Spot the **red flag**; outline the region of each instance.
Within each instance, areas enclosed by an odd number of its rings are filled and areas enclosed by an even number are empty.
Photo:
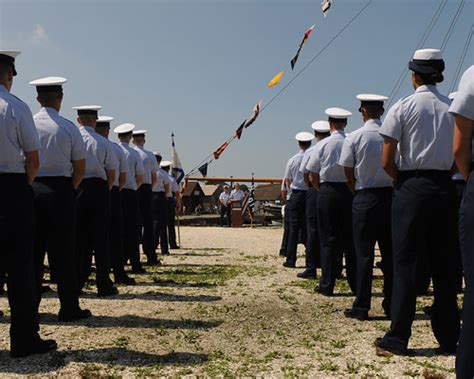
[[[229,144],[230,143],[226,142],[223,144],[213,152],[214,159],[218,160],[221,154],[222,154]]]
[[[236,136],[240,141],[242,133],[245,125],[247,121],[248,120],[244,120],[243,122],[236,131]]]

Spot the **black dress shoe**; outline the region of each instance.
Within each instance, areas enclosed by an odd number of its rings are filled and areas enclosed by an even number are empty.
[[[279,256],[286,257],[287,253],[286,255],[286,250],[282,249],[280,249],[279,254]]]
[[[98,291],[98,297],[105,297],[117,295],[119,292],[117,288],[112,286],[107,288],[99,290]]]
[[[404,347],[400,346],[397,346],[387,343],[384,338],[377,338],[374,343],[375,347],[378,349],[376,353],[380,356],[381,355],[386,355],[386,353],[389,353],[395,355],[399,355],[403,356],[408,355],[408,349]]]
[[[290,263],[286,261],[283,264],[284,267],[291,268],[296,268],[296,267],[295,263]]]
[[[350,318],[356,319],[362,321],[368,320],[368,312],[358,310],[351,308],[350,309],[346,309],[344,312],[345,317]]]
[[[170,252],[168,251],[164,251],[160,253],[163,255],[170,255]]]
[[[317,276],[315,271],[313,270],[306,270],[302,272],[297,274],[298,279],[299,278],[310,279],[316,279]]]
[[[442,345],[435,350],[435,351],[437,355],[455,355],[456,353],[457,348],[456,345],[450,346]]]
[[[331,290],[325,289],[321,289],[319,285],[315,287],[314,292],[318,293],[324,296],[331,297],[333,296],[333,292]]]
[[[134,274],[146,274],[147,272],[144,268],[140,266],[141,267],[138,267],[132,268],[132,271],[130,271]]]
[[[170,245],[170,249],[180,249],[180,246],[178,245]]]
[[[433,314],[433,306],[426,306],[424,307],[423,308],[423,312],[427,315],[431,317]]]
[[[4,315],[4,314],[1,310],[0,312],[0,317],[3,317]]]
[[[10,353],[10,357],[15,358],[20,358],[35,354],[44,354],[53,351],[57,349],[57,345],[56,341],[52,340],[43,340],[39,338],[23,348],[12,348]]]
[[[60,311],[58,315],[58,321],[63,322],[68,322],[80,320],[88,318],[92,316],[92,314],[90,310],[86,309],[80,309],[80,308],[76,310],[71,312],[64,312]]]
[[[136,283],[135,279],[128,276],[129,275],[124,274],[117,277],[115,277],[115,284],[133,285],[137,284]]]

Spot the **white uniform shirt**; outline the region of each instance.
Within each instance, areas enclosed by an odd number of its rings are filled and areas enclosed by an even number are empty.
[[[166,196],[169,197],[173,197],[175,193],[177,193],[179,190],[179,186],[176,181],[176,180],[172,174],[167,173],[169,178],[170,184],[170,193],[167,193]]]
[[[339,164],[344,167],[354,168],[355,184],[355,190],[370,188],[392,187],[392,180],[382,167],[381,163],[383,147],[383,139],[379,133],[380,129],[381,121],[372,119],[366,122],[363,127],[353,132],[345,139],[340,157]]]
[[[449,112],[455,115],[458,114],[463,116],[471,120],[474,120],[474,64],[465,71],[460,81],[458,91],[449,109]],[[474,131],[473,131],[471,147],[472,155],[472,162],[474,162]]]
[[[220,204],[222,205],[223,202],[224,206],[227,206],[230,199],[230,192],[226,193],[225,191],[220,194],[219,199],[221,202]]]
[[[172,184],[169,176],[167,172],[159,167],[158,168],[157,172],[156,170],[157,179],[157,183],[154,188],[152,192],[165,192],[165,184],[171,185]]]
[[[290,188],[293,190],[301,190],[306,191],[308,188],[307,184],[304,181],[304,174],[300,170],[301,163],[305,154],[305,150],[301,150],[288,160],[286,167],[284,178],[286,180],[290,180],[291,182]]]
[[[8,92],[4,85],[0,85],[0,173],[25,173],[25,159],[24,152],[40,151],[41,147],[37,131],[29,108],[26,104],[16,97]]]
[[[400,158],[398,164],[400,170],[450,170],[454,161],[452,152],[453,138],[453,117],[448,111],[450,103],[449,98],[439,93],[435,85],[422,85],[416,89],[415,93],[398,101],[389,111],[381,126],[380,134],[399,141]]]
[[[242,190],[238,190],[234,189],[231,191],[230,198],[231,199],[237,201],[242,201],[245,195],[243,191]]]
[[[144,175],[144,170],[142,160],[138,152],[127,144],[123,142],[120,142],[119,145],[122,149],[124,153],[126,159],[128,163],[128,169],[124,189],[137,190],[136,176],[140,175]]]
[[[100,178],[105,180],[107,179],[106,170],[108,171],[115,170],[118,165],[118,162],[111,143],[107,139],[95,132],[94,128],[89,126],[81,126],[79,129],[86,147],[86,165],[84,178]]]
[[[333,131],[331,135],[316,144],[306,167],[309,172],[315,173],[319,173],[319,179],[320,183],[329,182],[342,183],[346,182],[343,167],[338,164],[343,144],[345,139],[345,135],[343,131]]]
[[[299,169],[302,174],[308,174],[309,172],[307,169],[307,164],[316,145],[317,144],[315,144],[310,147],[304,152],[303,158],[301,161],[300,167]]]
[[[71,177],[73,169],[72,162],[84,159],[86,158],[86,147],[79,130],[72,122],[60,116],[55,109],[43,107],[33,118],[36,126],[42,148],[40,155],[40,167],[38,177]]]
[[[128,163],[127,159],[123,150],[117,143],[111,142],[119,164],[118,165],[115,178],[114,186],[119,186],[119,180],[120,174],[128,174]]]
[[[151,171],[156,172],[156,159],[153,153],[146,151],[144,148],[136,146],[134,148],[138,153],[139,154],[143,164],[144,170],[144,184],[152,184],[151,173],[153,172]],[[151,153],[152,157],[151,158],[149,154],[147,153]]]

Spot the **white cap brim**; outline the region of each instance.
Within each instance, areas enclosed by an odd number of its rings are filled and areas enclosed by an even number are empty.
[[[118,126],[114,129],[114,133],[118,134],[122,134],[129,133],[133,131],[135,127],[135,125],[130,123],[125,123]]]
[[[48,86],[60,86],[67,82],[67,79],[62,77],[44,77],[46,78],[42,78],[35,80],[31,81],[29,84],[37,87]]]
[[[318,120],[320,121],[317,121],[313,122],[311,126],[314,131],[321,133],[326,133],[330,131],[330,126],[328,121]]]
[[[314,135],[308,132],[300,132],[295,135],[295,139],[300,142],[309,142],[313,140],[315,138]]]
[[[340,108],[335,107],[331,107],[326,109],[325,112],[326,115],[334,119],[346,119],[353,115],[352,114],[350,111]]]
[[[372,94],[360,94],[355,97],[360,101],[369,102],[384,102],[389,99],[388,98],[388,97],[382,95]]]

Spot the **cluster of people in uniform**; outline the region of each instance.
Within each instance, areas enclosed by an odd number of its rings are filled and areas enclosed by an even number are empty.
[[[147,260],[145,265],[154,266],[161,264],[156,252],[159,245],[162,254],[169,254],[169,249],[178,249],[174,224],[175,212],[181,208],[178,185],[170,172],[171,161],[162,161],[162,155],[144,149],[146,130],[136,130],[134,125],[129,123],[121,124],[114,129],[119,142],[115,143],[109,140],[112,117],[97,115],[102,107],[93,105],[75,107],[78,125],[60,115],[65,78],[51,77],[34,80],[30,84],[36,88],[40,110],[33,116],[28,106],[10,92],[16,75],[15,61],[19,51],[0,51],[0,260],[1,290],[6,279],[11,316],[11,357],[18,357],[47,352],[58,348],[55,340],[45,340],[40,337],[38,311],[41,300],[45,256],[47,252],[51,280],[57,283],[60,306],[58,321],[67,322],[91,317],[91,312],[80,307],[79,298],[93,270],[92,261],[94,256],[96,277],[97,295],[103,297],[119,294],[115,284],[133,285],[136,281],[125,272],[125,265],[130,262],[132,275],[146,273],[140,258],[140,243]]]
[[[223,186],[224,191],[220,194],[219,198],[220,214],[220,226],[225,226],[232,227],[232,207],[235,205],[240,205],[245,196],[244,192],[241,188],[240,183],[235,183],[232,191],[228,185]]]
[[[474,65],[464,73],[457,92],[448,97],[439,92],[436,85],[443,81],[444,62],[441,51],[436,49],[422,49],[416,51],[409,63],[414,93],[396,102],[381,122],[387,97],[373,94],[357,95],[363,126],[346,135],[344,130],[352,113],[339,107],[326,109],[327,121],[317,121],[311,125],[315,133],[301,132],[296,135],[300,151],[288,160],[282,185],[283,198],[287,199],[284,217],[286,226],[280,254],[286,257],[284,267],[295,268],[298,243],[304,243],[306,248],[305,270],[296,276],[303,278],[317,278],[317,268],[321,268],[321,275],[315,291],[325,296],[333,296],[336,280],[342,276],[344,262],[348,284],[355,298],[352,307],[344,311],[345,317],[368,321],[371,304],[375,246],[377,242],[381,257],[380,267],[383,274],[383,310],[391,323],[389,331],[374,342],[377,349],[400,355],[409,354],[408,345],[416,309],[417,294],[426,293],[431,280],[433,285],[434,303],[428,310],[434,334],[439,344],[439,353],[457,354],[456,367],[458,378],[474,378],[474,136]],[[465,282],[463,311],[458,310],[457,294],[462,291],[462,277]]]

